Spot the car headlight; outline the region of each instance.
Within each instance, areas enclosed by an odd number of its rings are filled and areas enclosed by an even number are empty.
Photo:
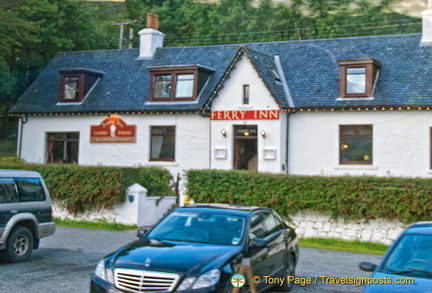
[[[195,277],[192,277],[184,279],[182,283],[181,283],[177,289],[177,291],[181,291],[189,289],[195,281],[196,279]]]
[[[112,270],[108,269],[106,269],[105,264],[105,260],[100,260],[95,269],[94,274],[104,280],[112,284],[114,284],[114,275]]]
[[[198,278],[192,287],[192,289],[196,289],[208,287],[215,285],[219,281],[220,275],[220,270],[216,269],[214,269],[205,273]]]
[[[220,270],[218,269],[213,269],[203,274],[197,278],[193,277],[187,278],[183,280],[183,281],[177,289],[177,291],[181,291],[189,289],[198,289],[212,286],[218,283],[220,276]]]

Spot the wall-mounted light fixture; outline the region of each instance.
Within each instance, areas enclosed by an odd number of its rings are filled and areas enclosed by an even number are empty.
[[[227,131],[224,129],[223,128],[220,132],[225,138],[227,134]]]
[[[250,134],[250,133],[247,129],[244,133],[244,136],[249,136]]]
[[[261,130],[260,133],[262,137],[265,137],[266,133],[266,131],[265,130]]]

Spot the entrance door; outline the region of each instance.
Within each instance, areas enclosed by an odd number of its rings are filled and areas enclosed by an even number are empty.
[[[242,170],[257,171],[258,164],[257,141],[257,125],[235,125],[234,128],[234,169]]]

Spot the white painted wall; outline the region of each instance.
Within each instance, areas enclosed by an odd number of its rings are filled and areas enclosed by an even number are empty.
[[[46,137],[46,132],[79,132],[79,165],[88,165],[127,166],[160,166],[169,169],[172,175],[185,173],[184,171],[192,168],[203,169],[209,169],[209,132],[210,122],[208,118],[204,118],[198,115],[188,114],[180,114],[178,115],[124,115],[120,117],[129,125],[135,124],[137,133],[136,143],[90,143],[90,126],[100,124],[107,116],[63,116],[41,117],[30,117],[23,127],[22,158],[28,162],[45,163]],[[175,162],[159,162],[149,161],[150,141],[150,126],[164,126],[176,125],[176,145]]]
[[[407,111],[390,110],[384,111],[375,111],[371,111],[313,112],[300,112],[290,115],[289,158],[289,173],[299,175],[360,175],[383,176],[426,177],[432,177],[432,171],[430,167],[431,154],[430,129],[432,125],[432,116],[430,111],[411,110]],[[348,125],[351,124],[373,124],[373,165],[339,165],[339,125]]]
[[[281,118],[278,120],[211,120],[211,169],[231,170],[233,166],[234,136],[233,138],[234,125],[257,125],[258,133],[263,129],[266,133],[265,138],[258,134],[258,169],[259,172],[268,172],[279,173],[283,172],[281,162],[285,162],[285,155],[286,119],[285,114],[281,112]],[[248,59],[244,56],[236,65],[236,69],[231,72],[230,78],[224,82],[224,88],[219,91],[219,96],[214,99],[211,111],[270,110],[278,110],[279,106],[271,95],[269,91]],[[250,85],[250,101],[249,105],[242,105],[243,93],[243,85]],[[275,150],[275,159],[264,159],[263,154],[264,150]],[[217,158],[215,154],[217,150],[226,149],[226,158]],[[225,137],[221,134],[221,129],[225,129],[227,133]]]

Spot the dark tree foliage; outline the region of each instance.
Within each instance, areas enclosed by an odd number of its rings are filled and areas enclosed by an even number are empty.
[[[160,29],[166,36],[164,41],[166,46],[186,46],[304,39],[413,32],[418,32],[421,28],[421,20],[387,13],[389,5],[396,0],[293,0],[276,4],[271,0],[129,0],[123,3],[106,3],[71,0],[0,0],[0,79],[0,138],[13,134],[16,123],[7,116],[7,111],[54,55],[59,51],[93,50],[98,49],[117,49],[119,38],[119,26],[113,24],[138,19],[139,23],[128,26],[135,29],[135,47],[138,46],[137,31],[145,26],[146,14],[150,12],[159,15]]]

